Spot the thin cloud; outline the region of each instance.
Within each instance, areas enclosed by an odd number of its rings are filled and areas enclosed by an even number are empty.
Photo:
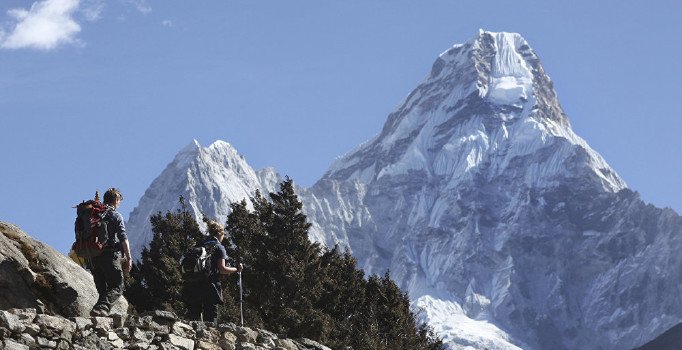
[[[102,17],[102,13],[104,9],[105,5],[105,0],[84,0],[82,6],[81,12],[87,21],[92,22],[98,21]]]
[[[151,5],[147,4],[146,0],[128,0],[128,2],[132,5],[140,12],[145,15],[146,15],[152,11]]]
[[[165,27],[171,27],[173,26],[173,22],[171,20],[167,19],[162,21],[162,25]]]
[[[45,0],[34,3],[29,10],[20,8],[8,10],[8,15],[13,18],[16,23],[10,31],[0,38],[0,48],[9,49],[34,48],[34,49],[51,50],[62,44],[78,44],[79,42],[76,36],[81,30],[80,25],[72,18],[79,5],[80,0]]]

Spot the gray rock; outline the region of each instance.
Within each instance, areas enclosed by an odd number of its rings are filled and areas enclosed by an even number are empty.
[[[178,336],[174,334],[169,334],[169,339],[170,343],[179,348],[185,350],[193,350],[194,348],[194,344],[195,342],[191,339],[190,339],[183,337]]]
[[[239,327],[235,325],[237,324],[231,323],[222,323],[217,326],[218,331],[223,332],[228,331],[232,333],[237,333],[237,328]]]
[[[132,327],[150,331],[157,333],[157,334],[166,335],[170,333],[170,326],[167,324],[160,324],[156,322],[152,315],[145,315],[147,316],[138,317],[134,316],[128,317],[125,323],[126,327]],[[160,319],[165,323],[169,323],[169,320]]]
[[[36,342],[36,339],[32,336],[31,335],[26,333],[22,333],[20,337],[21,342],[26,345],[31,346],[35,346]]]
[[[277,348],[280,348],[284,350],[299,350],[299,345],[298,347],[297,343],[290,339],[275,339],[274,342]]]
[[[235,344],[237,343],[238,339],[237,335],[233,334],[235,333],[228,332],[224,332],[222,335],[221,340],[224,340],[230,343]]]
[[[56,349],[59,350],[67,350],[71,349],[72,346],[71,346],[70,342],[67,341],[62,339],[63,340],[58,341],[57,344]]]
[[[121,339],[126,340],[126,341],[131,339],[131,332],[129,328],[121,327],[122,328],[117,328],[116,327],[115,332]]]
[[[254,343],[256,342],[258,336],[258,332],[246,327],[237,327],[236,332],[237,337],[239,342],[243,342]]]
[[[174,345],[168,342],[162,342],[157,346],[162,350],[181,350],[181,349]]]
[[[145,322],[147,322],[144,317],[140,317],[135,315],[128,315],[124,323],[124,326],[131,327],[135,327],[137,328],[142,327]],[[150,320],[148,321],[151,322],[152,318],[151,316],[145,318]]]
[[[32,323],[37,315],[37,310],[33,308],[20,309],[14,308],[9,310],[9,312],[19,317],[19,318],[24,324],[28,324]]]
[[[142,342],[151,343],[156,335],[153,332],[144,330],[137,328],[135,328],[131,335],[131,339],[138,342]]]
[[[37,337],[36,341],[41,348],[50,348],[52,349],[57,347],[57,342],[53,340],[48,339],[38,336],[40,337]]]
[[[178,335],[178,336],[186,338],[193,338],[195,337],[197,332],[194,330],[192,326],[181,322],[175,322],[172,327],[172,334]]]
[[[93,323],[91,319],[87,318],[79,317],[75,317],[71,319],[75,324],[76,326],[76,330],[83,330],[88,329],[93,327]]]
[[[11,332],[18,333],[22,332],[25,328],[23,323],[18,316],[14,314],[4,310],[0,310],[0,326],[9,329]]]
[[[35,321],[36,325],[40,326],[41,334],[50,336],[56,339],[63,339],[71,342],[73,333],[76,328],[75,324],[67,319],[60,317],[42,314],[36,316]]]
[[[30,350],[29,346],[16,342],[10,339],[6,339],[4,342],[4,348],[2,349],[9,350]]]
[[[138,349],[146,350],[149,349],[150,345],[150,343],[144,342],[137,342],[129,346],[129,349],[137,350]]]
[[[200,341],[200,340],[195,343],[196,347],[196,349],[201,350],[222,350],[222,349],[216,342],[212,342]]]
[[[209,328],[204,330],[196,332],[196,336],[198,340],[205,341],[203,342],[217,343],[218,341],[221,337],[221,333],[217,330],[213,328]]]
[[[109,332],[107,335],[107,339],[111,345],[117,348],[121,348],[125,346],[125,342],[118,336],[116,332]]]
[[[246,342],[242,342],[238,344],[236,349],[239,350],[257,350],[257,346],[251,343]]]
[[[308,349],[319,350],[331,350],[331,349],[315,341],[305,338],[301,338],[297,340],[297,341]]]
[[[258,335],[256,341],[257,344],[270,349],[275,347],[275,343],[274,340],[279,339],[277,335],[271,332],[264,330],[258,329]]]
[[[113,321],[111,318],[105,317],[94,317],[90,319],[93,321],[93,328],[100,334],[105,334],[107,333],[114,328],[113,325]]]
[[[40,326],[39,326],[36,324],[31,324],[27,326],[26,327],[24,331],[24,332],[32,336],[35,336],[39,334],[40,332]]]
[[[41,314],[35,318],[35,323],[43,329],[48,328],[46,329],[62,330],[66,329],[72,332],[76,327],[76,323],[69,320],[61,317]]]
[[[171,324],[179,319],[173,312],[158,310],[154,311],[145,312],[142,316],[151,316],[156,322],[164,324]]]
[[[24,308],[42,309],[67,317],[82,316],[87,316],[98,297],[92,275],[63,254],[44,244],[30,237],[16,226],[5,222],[0,222],[0,282],[0,309]],[[123,297],[114,306],[114,311],[126,312],[128,305]]]
[[[218,341],[218,345],[224,350],[235,350],[237,346],[237,343],[233,340],[225,339],[221,339]]]

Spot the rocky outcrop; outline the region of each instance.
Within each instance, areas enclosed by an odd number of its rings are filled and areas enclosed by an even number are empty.
[[[63,254],[48,246],[32,238],[14,225],[0,221],[0,310],[15,308],[37,310],[41,313],[60,315],[67,317],[87,316],[97,300],[98,296],[92,275]],[[122,297],[114,306],[112,313],[125,314],[129,303]]]
[[[215,350],[266,349],[289,350],[330,350],[329,348],[309,339],[294,339],[281,338],[268,331],[237,326],[231,323],[215,325],[199,322],[183,322],[173,313],[161,311],[148,312],[142,315],[131,315],[125,316],[114,314],[110,317],[74,317],[67,319],[62,317],[39,314],[34,308],[0,311],[0,338],[4,349],[18,350],[39,348],[58,349],[143,349],[147,350],[166,349],[192,350],[196,349]]]

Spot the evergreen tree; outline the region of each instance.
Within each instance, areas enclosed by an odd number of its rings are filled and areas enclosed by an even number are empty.
[[[415,317],[409,308],[409,298],[387,276],[381,277],[374,276],[366,280],[362,271],[356,268],[356,260],[347,252],[341,254],[337,248],[323,252],[319,244],[310,242],[308,235],[310,225],[302,211],[302,205],[295,193],[292,180],[288,178],[279,185],[279,192],[269,194],[269,202],[258,193],[252,198],[253,210],[249,210],[246,201],[233,204],[226,226],[230,237],[229,254],[245,263],[244,280],[244,310],[246,323],[254,327],[261,327],[293,337],[306,337],[320,341],[338,350],[350,346],[355,349],[426,349],[433,350],[444,349],[441,341],[435,337],[426,325],[417,325]],[[238,297],[238,288],[233,286],[230,295]]]
[[[347,345],[358,349],[359,340],[357,336],[361,331],[360,327],[363,323],[363,316],[362,307],[364,306],[366,282],[363,271],[356,268],[356,259],[347,251],[341,254],[338,247],[324,253],[321,258],[321,266],[322,292],[315,306],[331,318],[329,330],[322,340],[325,344],[334,348],[342,348]]]
[[[182,299],[182,278],[179,265],[179,260],[183,253],[191,246],[195,245],[203,236],[195,219],[188,211],[183,198],[179,197],[180,208],[176,213],[168,212],[164,215],[160,212],[150,217],[153,235],[149,248],[145,247],[142,252],[142,257],[131,272],[131,278],[125,295],[137,311],[154,310],[164,310],[173,311],[181,316],[185,309]]]
[[[233,204],[226,225],[228,240],[224,243],[233,266],[241,261],[246,267],[243,274],[245,323],[250,327],[263,328],[292,337],[304,337],[318,340],[336,349],[344,349],[349,346],[356,350],[371,349],[420,349],[437,350],[444,349],[442,342],[424,324],[418,325],[409,307],[409,299],[387,275],[365,279],[363,271],[356,268],[356,261],[349,252],[340,253],[338,247],[324,252],[319,244],[310,242],[308,235],[310,225],[302,211],[302,205],[295,193],[293,181],[287,177],[276,193],[270,193],[267,199],[258,192],[251,198],[252,210],[245,200]],[[181,209],[175,213],[157,214],[150,218],[154,235],[149,247],[143,250],[141,261],[133,267],[126,296],[138,311],[161,309],[173,311],[182,316],[185,309],[182,302],[182,283],[178,261],[183,252],[204,238],[196,221],[188,211],[181,197]],[[225,283],[224,302],[219,313],[219,322],[237,322],[239,318],[239,286],[234,283]]]

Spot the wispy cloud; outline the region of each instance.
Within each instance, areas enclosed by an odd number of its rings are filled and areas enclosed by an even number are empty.
[[[87,21],[92,22],[98,21],[102,17],[102,13],[104,9],[105,5],[105,0],[83,0],[81,12]]]
[[[145,15],[151,12],[152,11],[152,7],[148,4],[146,0],[128,0],[128,2],[132,5],[140,12]]]
[[[75,44],[80,43],[76,37],[81,29],[80,25],[74,20],[73,15],[78,8],[80,0],[43,0],[33,4],[29,10],[21,8],[11,9],[7,13],[16,22],[11,30],[3,35],[0,32],[0,48],[11,49],[32,48],[46,50],[51,50],[62,44]]]
[[[173,26],[173,22],[171,20],[167,19],[166,19],[162,21],[162,25],[165,27],[171,27]]]

